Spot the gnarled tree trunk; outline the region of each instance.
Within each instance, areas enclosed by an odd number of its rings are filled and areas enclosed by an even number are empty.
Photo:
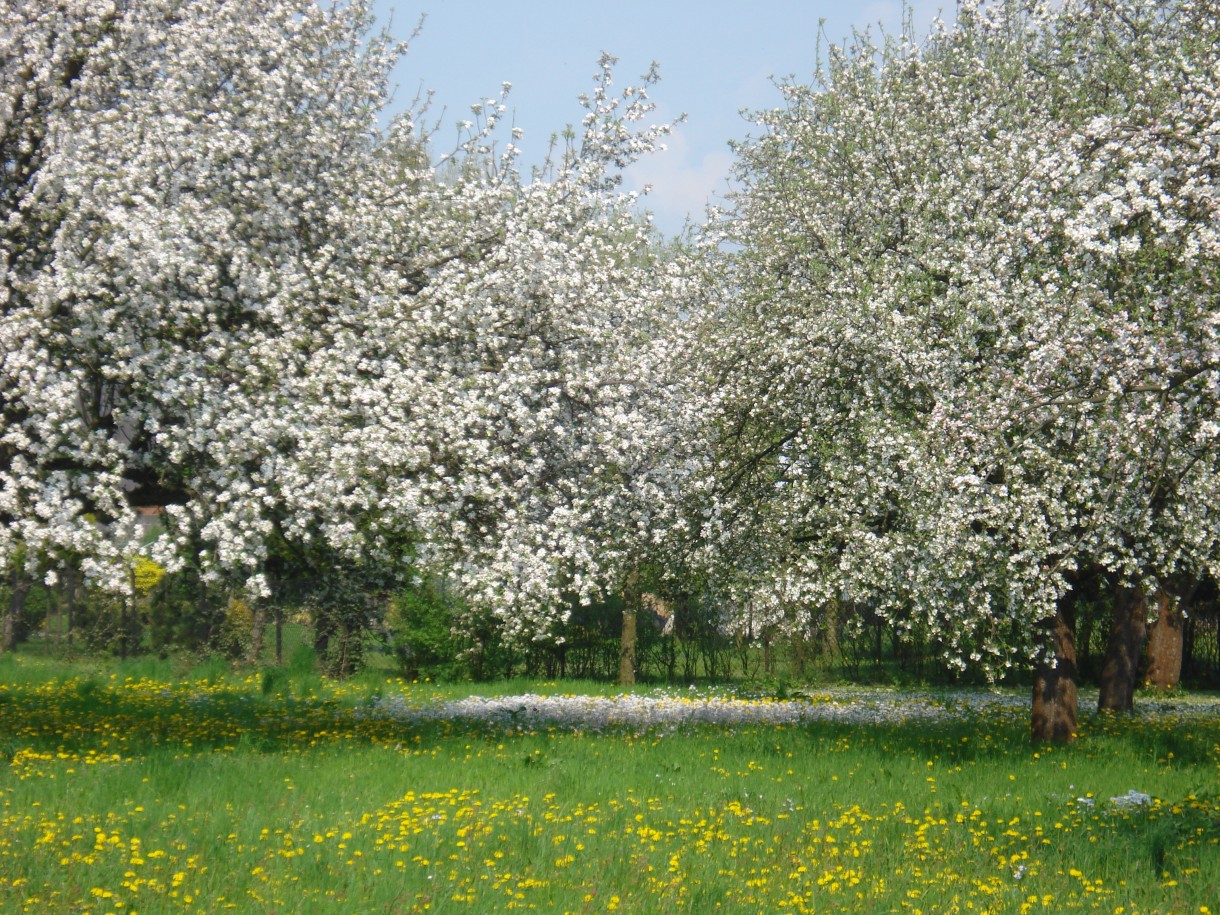
[[[1120,585],[1114,590],[1110,632],[1100,682],[1098,710],[1102,712],[1132,712],[1138,671],[1147,631],[1146,598],[1142,588]]]
[[[1046,623],[1050,654],[1039,662],[1035,670],[1031,719],[1031,741],[1038,743],[1070,743],[1076,738],[1078,709],[1076,656],[1074,630],[1074,616],[1065,600],[1061,601],[1055,616]]]

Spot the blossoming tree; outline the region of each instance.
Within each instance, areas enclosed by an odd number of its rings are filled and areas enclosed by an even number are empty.
[[[294,452],[309,465],[300,475],[332,490],[319,503],[350,493],[365,501],[356,513],[379,524],[416,532],[417,561],[445,576],[480,612],[490,612],[510,638],[542,638],[576,595],[584,599],[623,587],[634,561],[680,523],[673,509],[689,466],[691,411],[676,359],[684,330],[681,317],[693,299],[688,259],[663,249],[635,211],[636,199],[617,191],[620,169],[653,147],[668,127],[636,125],[653,109],[647,93],[654,75],[616,95],[611,90],[613,60],[604,58],[582,118],[545,170],[529,177],[519,172],[512,143],[491,158],[502,103],[491,100],[476,108],[469,141],[420,209],[399,227],[421,236],[414,271],[424,278],[417,290],[365,312],[366,331],[321,358],[309,373],[310,432]],[[361,418],[352,426],[340,417],[354,414]]]
[[[604,61],[583,121],[546,175],[521,176],[513,148],[493,149],[501,103],[479,104],[467,144],[439,169],[409,114],[379,129],[388,71],[401,49],[369,33],[370,16],[363,2],[323,9],[310,0],[9,3],[5,12],[0,130],[3,254],[0,469],[0,562],[18,582],[59,563],[76,563],[93,582],[116,591],[128,588],[138,506],[162,506],[168,532],[154,549],[171,570],[189,553],[210,577],[230,576],[265,594],[268,555],[364,568],[446,567],[463,589],[523,635],[541,630],[560,592],[591,593],[621,581],[627,556],[651,542],[659,497],[675,487],[672,354],[685,274],[678,258],[662,256],[617,185],[617,171],[654,145],[667,128],[637,126],[651,109],[646,87],[610,93],[610,60]]]
[[[921,47],[907,37],[831,50],[819,86],[785,85],[786,107],[760,114],[763,136],[739,150],[741,191],[723,229],[740,248],[729,261],[730,304],[706,330],[710,359],[721,353],[717,519],[704,531],[737,557],[738,591],[755,613],[818,612],[846,602],[934,639],[950,663],[999,673],[1029,657],[1039,658],[1033,728],[1037,738],[1069,739],[1076,728],[1071,586],[1082,571],[1100,569],[1125,593],[1140,594],[1178,576],[1216,568],[1215,489],[1216,454],[1215,189],[1217,46],[1205,4],[1132,2],[962,6],[954,29],[938,26]]]

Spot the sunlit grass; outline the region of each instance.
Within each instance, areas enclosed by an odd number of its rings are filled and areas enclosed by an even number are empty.
[[[1085,719],[1082,739],[1074,748],[1030,748],[1023,708],[991,708],[983,715],[947,698],[943,720],[879,725],[819,722],[780,726],[574,729],[467,720],[414,722],[369,713],[384,697],[405,694],[413,704],[452,700],[474,689],[380,678],[333,685],[307,673],[236,676],[219,666],[164,678],[155,666],[78,668],[8,657],[0,663],[0,911],[27,912],[481,912],[532,908],[544,912],[786,911],[1207,912],[1220,895],[1220,725],[1215,716],[1166,712],[1150,719]],[[563,696],[581,689],[576,683],[513,683],[515,692]],[[1133,791],[1147,795],[1147,802],[1114,802]]]

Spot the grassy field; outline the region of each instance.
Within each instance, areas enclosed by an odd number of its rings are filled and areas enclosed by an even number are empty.
[[[478,688],[405,683],[382,675],[333,685],[304,670],[237,676],[218,664],[184,672],[153,663],[89,667],[20,656],[0,657],[0,912],[480,912],[534,909],[543,912],[1053,912],[1064,911],[1208,913],[1220,899],[1220,716],[1185,703],[1131,719],[1086,718],[1077,746],[1033,749],[1026,741],[1026,714],[1021,702],[975,704],[963,693],[898,696],[821,692],[782,707],[832,711],[840,717],[772,724],[744,724],[739,716],[776,710],[776,700],[642,689],[620,701],[645,709],[707,708],[739,714],[732,725],[624,720],[539,721],[499,704],[486,713],[449,711]],[[504,684],[481,694],[614,695],[603,684]]]

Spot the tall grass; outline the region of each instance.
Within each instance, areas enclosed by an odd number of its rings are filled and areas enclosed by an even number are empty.
[[[483,912],[533,908],[543,912],[992,911],[1208,912],[1220,895],[1220,721],[1200,716],[1086,720],[1081,741],[1071,748],[1030,748],[1023,712],[976,715],[964,710],[927,724],[713,727],[591,730],[510,728],[478,722],[409,723],[368,713],[379,695],[405,692],[417,703],[458,697],[460,687],[367,678],[344,684],[324,683],[304,668],[240,677],[221,667],[170,674],[154,664],[83,668],[10,657],[0,661],[0,912]],[[514,683],[515,692],[571,693],[579,684]]]

